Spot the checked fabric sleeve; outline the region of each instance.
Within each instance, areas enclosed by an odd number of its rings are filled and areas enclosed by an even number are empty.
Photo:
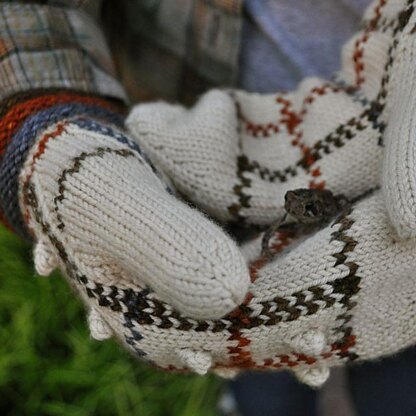
[[[75,2],[51,1],[42,4],[19,2],[0,2],[0,157],[5,171],[12,169],[15,162],[12,158],[5,161],[4,154],[14,135],[30,115],[56,105],[69,104],[84,104],[108,109],[117,113],[124,111],[122,103],[126,101],[125,91],[117,79],[109,51],[102,32],[95,19],[100,1],[80,0]],[[18,208],[9,201],[3,201],[2,205],[10,205],[3,208],[2,222],[11,228],[12,219],[4,211],[13,211],[17,216]],[[18,224],[16,231],[22,235],[22,225]]]
[[[40,89],[70,89],[127,101],[124,89],[115,76],[115,69],[103,33],[93,15],[86,12],[99,7],[100,1],[90,0],[69,2],[61,1],[50,1],[44,4],[17,2],[0,2],[0,100],[15,94]]]

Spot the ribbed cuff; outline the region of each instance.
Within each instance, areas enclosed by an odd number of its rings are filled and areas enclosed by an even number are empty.
[[[53,94],[38,95],[25,100],[21,96],[15,97],[0,107],[0,204],[2,209],[0,220],[8,227],[25,239],[30,240],[23,217],[20,211],[18,195],[19,188],[18,183],[18,177],[23,164],[31,147],[41,133],[51,125],[65,119],[70,119],[76,117],[86,117],[123,128],[124,118],[120,106],[102,98],[89,96],[67,91],[60,91]]]

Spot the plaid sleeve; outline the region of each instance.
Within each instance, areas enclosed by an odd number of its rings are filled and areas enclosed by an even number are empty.
[[[97,95],[101,95],[126,101],[126,96],[123,88],[116,78],[110,54],[103,35],[95,19],[88,13],[84,3],[89,6],[94,2],[77,0],[73,4],[83,3],[79,8],[68,8],[62,0],[60,5],[51,5],[25,4],[5,2],[0,3],[0,101],[14,94],[36,89],[70,89]]]

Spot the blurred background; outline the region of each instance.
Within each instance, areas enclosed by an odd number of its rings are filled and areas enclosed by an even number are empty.
[[[163,373],[137,361],[113,340],[98,342],[90,339],[83,306],[65,280],[56,271],[48,278],[36,276],[33,265],[31,247],[2,227],[0,231],[0,415],[21,416],[27,415],[46,416],[113,416],[124,415],[157,416],[161,415],[202,416],[217,415],[216,406],[222,383],[218,378]]]

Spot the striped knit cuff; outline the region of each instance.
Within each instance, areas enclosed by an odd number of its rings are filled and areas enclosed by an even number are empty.
[[[116,104],[99,97],[93,97],[77,93],[65,91],[57,91],[52,93],[37,95],[31,92],[31,96],[17,96],[10,98],[0,106],[0,204],[1,208],[0,221],[10,229],[25,239],[30,240],[19,206],[18,197],[18,176],[31,146],[41,132],[60,120],[76,117],[88,117],[121,127],[124,123],[124,117],[121,113],[123,109]]]

